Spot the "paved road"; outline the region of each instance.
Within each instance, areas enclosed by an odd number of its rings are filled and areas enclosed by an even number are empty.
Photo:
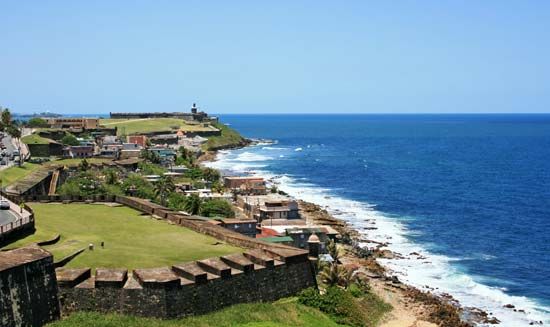
[[[9,210],[0,210],[0,226],[11,222],[16,220],[17,217]]]
[[[5,135],[3,139],[2,138],[2,143],[5,145],[7,153],[11,154],[16,148],[13,143],[12,140],[12,139],[9,135]],[[0,170],[5,169],[13,165],[14,163],[13,161],[9,160],[9,156],[7,154],[4,158],[8,159],[7,164],[5,165],[0,165]]]

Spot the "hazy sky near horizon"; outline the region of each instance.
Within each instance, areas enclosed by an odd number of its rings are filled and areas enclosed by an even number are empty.
[[[373,113],[550,112],[550,1],[428,1],[92,1],[0,1],[0,106],[24,113],[48,110],[61,113],[107,113],[111,111],[186,111],[194,102],[210,113]]]

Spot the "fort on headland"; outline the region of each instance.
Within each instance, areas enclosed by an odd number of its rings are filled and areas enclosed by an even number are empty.
[[[198,110],[199,109],[194,102],[190,112],[153,112],[131,113],[114,112],[110,112],[110,119],[136,119],[159,118],[173,118],[182,119],[187,121],[210,122],[216,122],[218,121],[217,117],[209,116],[206,112]]]

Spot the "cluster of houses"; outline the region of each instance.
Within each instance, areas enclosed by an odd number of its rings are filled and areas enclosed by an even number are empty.
[[[287,195],[269,192],[263,178],[252,176],[225,176],[224,181],[224,186],[231,191],[233,202],[237,210],[238,218],[230,219],[217,219],[210,222],[251,237],[260,238],[266,242],[287,244],[299,248],[311,250],[312,245],[321,253],[325,253],[325,245],[329,240],[339,238],[339,233],[332,227],[311,224],[301,216],[298,202]]]

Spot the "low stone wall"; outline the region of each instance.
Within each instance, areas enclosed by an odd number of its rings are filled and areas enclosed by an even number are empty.
[[[97,269],[95,275],[91,276],[90,269],[57,269],[57,275],[62,309],[64,314],[76,311],[90,311],[107,312],[159,318],[175,318],[206,313],[239,303],[272,301],[295,294],[305,288],[315,286],[312,267],[306,253],[280,253],[276,256],[265,251],[253,250],[243,253],[175,265],[169,268],[139,269],[133,271],[130,276],[125,269]]]
[[[28,247],[0,253],[0,326],[6,327],[19,326],[40,326],[60,318],[60,311],[58,299],[58,291],[53,264],[53,259],[50,253],[37,247]]]
[[[0,226],[0,246],[3,246],[28,235],[34,233],[35,229],[35,225],[34,214],[31,208],[24,204],[23,210],[16,204],[10,201],[10,211],[17,216],[17,220]]]
[[[28,235],[32,234],[35,230],[35,224],[34,217],[26,217],[28,218],[19,219],[13,222],[0,226],[0,246],[3,246]]]
[[[20,201],[27,202],[87,202],[115,202],[117,197],[110,195],[101,195],[82,197],[84,196],[75,196],[53,195],[23,195],[16,198]]]

